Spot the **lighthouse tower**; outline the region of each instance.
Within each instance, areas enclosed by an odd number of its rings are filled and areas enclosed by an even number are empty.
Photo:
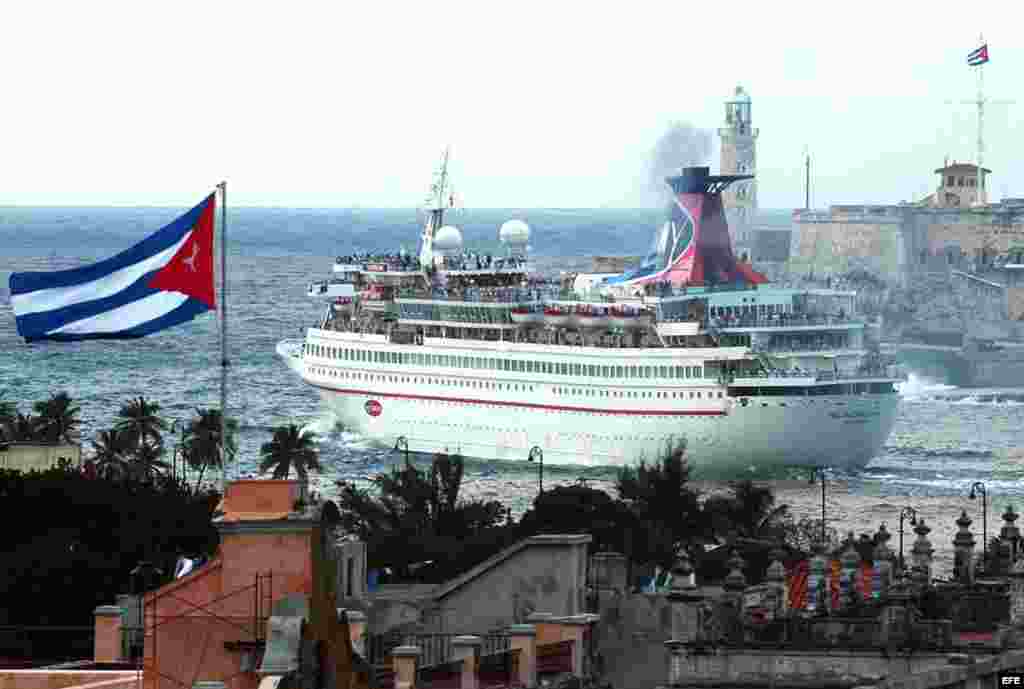
[[[718,131],[721,143],[720,171],[722,175],[756,175],[756,141],[759,131],[752,126],[751,99],[742,86],[737,86],[732,97],[725,102],[725,123]],[[746,256],[752,260],[754,247],[753,226],[757,210],[756,179],[735,184],[721,194],[729,224],[731,237],[738,257]]]

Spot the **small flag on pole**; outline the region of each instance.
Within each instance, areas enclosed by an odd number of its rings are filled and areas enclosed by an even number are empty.
[[[978,66],[988,62],[989,58],[987,44],[983,44],[981,47],[973,51],[968,55],[967,62],[969,66]]]
[[[215,195],[211,194],[202,203],[137,244],[111,258],[89,265],[64,271],[12,273],[9,281],[11,300],[19,335],[29,341],[46,340],[67,341],[93,339],[128,339],[141,337],[192,320],[200,314],[216,308],[213,252]]]

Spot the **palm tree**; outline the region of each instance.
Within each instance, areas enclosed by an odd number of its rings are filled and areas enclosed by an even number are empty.
[[[14,413],[0,420],[0,435],[6,440],[12,442],[35,442],[40,440],[40,426],[38,417],[23,414],[12,407]]]
[[[16,417],[17,413],[17,407],[15,403],[6,400],[0,399],[0,442],[8,438],[8,429],[10,425]],[[6,389],[2,394],[6,395]]]
[[[120,419],[116,425],[116,429],[126,434],[127,442],[139,451],[147,441],[151,441],[155,444],[162,446],[163,442],[161,432],[169,429],[166,421],[158,415],[160,408],[158,403],[147,401],[141,394],[137,399],[133,399],[121,407],[117,415]]]
[[[43,437],[50,442],[64,442],[72,445],[77,439],[77,429],[81,422],[79,418],[80,408],[73,404],[72,400],[65,390],[52,396],[47,400],[34,403],[34,409],[38,415],[39,427]]]
[[[788,505],[775,506],[775,495],[769,487],[756,485],[752,481],[746,480],[731,484],[731,496],[713,496],[708,498],[704,505],[704,510],[709,516],[719,535],[759,540],[778,540],[784,527],[783,522],[788,513]]]
[[[318,452],[315,445],[316,433],[309,431],[304,433],[296,424],[274,428],[272,441],[262,444],[260,451],[261,458],[260,473],[273,469],[273,479],[283,479],[288,477],[293,466],[300,479],[300,499],[305,501],[308,481],[307,471],[311,469],[319,471]]]
[[[145,442],[142,446],[135,448],[132,455],[131,464],[133,473],[145,482],[151,483],[157,475],[169,468],[168,464],[160,459],[165,453],[163,446],[155,443]]]
[[[99,474],[108,478],[126,476],[130,470],[130,465],[125,457],[128,437],[113,427],[111,430],[100,431],[92,442],[92,446],[95,454],[94,461]]]
[[[200,471],[196,484],[196,491],[199,490],[204,472],[208,466],[222,467],[221,410],[212,408],[196,408],[196,416],[188,422],[185,428],[183,440],[182,455],[189,467]],[[227,438],[225,452],[229,460],[233,459],[237,452],[237,437],[238,421],[229,417],[226,421]]]

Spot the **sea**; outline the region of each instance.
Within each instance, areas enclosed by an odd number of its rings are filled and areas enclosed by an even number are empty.
[[[313,476],[313,489],[328,497],[336,493],[339,479],[371,487],[370,479],[401,461],[398,451],[369,448],[360,436],[343,428],[321,404],[316,391],[302,383],[275,354],[275,345],[284,338],[297,338],[322,315],[324,304],[305,295],[308,282],[328,277],[335,256],[355,251],[415,251],[423,217],[413,209],[325,209],[231,208],[228,213],[228,270],[229,414],[240,421],[239,458],[227,477],[258,475],[259,449],[278,425],[293,423],[316,432],[323,472]],[[138,340],[27,344],[17,335],[7,287],[11,271],[68,269],[112,256],[178,216],[185,209],[106,207],[60,208],[0,207],[0,399],[17,403],[21,411],[59,391],[67,391],[80,406],[85,447],[97,431],[111,427],[120,406],[139,394],[158,403],[166,419],[186,421],[197,407],[219,406],[220,347],[216,316],[211,313],[183,326]],[[901,387],[902,404],[895,428],[880,454],[860,473],[830,472],[825,493],[827,523],[844,533],[874,532],[885,521],[896,549],[900,510],[912,506],[930,527],[938,574],[950,571],[956,518],[966,510],[980,549],[983,524],[981,500],[969,499],[970,485],[979,481],[986,485],[989,538],[997,533],[1007,504],[1024,507],[1024,389],[963,389],[912,374]],[[506,219],[521,218],[531,226],[530,250],[542,272],[589,268],[589,256],[645,254],[662,211],[655,209],[491,209],[458,211],[447,219],[462,229],[467,250],[500,254],[496,231]],[[537,466],[523,462],[467,462],[463,491],[468,496],[499,500],[521,515],[538,492]],[[821,487],[809,484],[806,474],[786,469],[771,477],[779,504],[788,504],[794,517],[821,517]],[[616,468],[545,465],[543,486],[584,483],[613,492]],[[763,223],[786,225],[790,211],[764,212]],[[724,490],[726,483],[697,481],[706,493]],[[905,523],[907,551],[915,536]],[[814,433],[814,428],[792,428],[793,433]]]

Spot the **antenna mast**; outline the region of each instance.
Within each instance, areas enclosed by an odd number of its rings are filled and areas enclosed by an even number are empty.
[[[809,150],[805,145],[805,209],[810,211],[810,159]]]
[[[986,187],[985,183],[984,166],[984,140],[983,136],[984,128],[984,106],[985,102],[984,93],[984,81],[983,76],[985,62],[976,66],[977,73],[978,93],[976,102],[978,110],[977,155],[977,160],[980,188],[979,202],[985,198],[985,191]],[[979,39],[980,45],[985,46],[983,35],[979,33]]]
[[[445,207],[445,196],[448,184],[448,175],[447,168],[449,159],[450,147],[446,147],[443,154],[440,170],[438,174],[438,178],[433,187],[433,190],[436,194],[434,210],[437,212],[435,230],[440,227],[443,219],[443,214]]]

